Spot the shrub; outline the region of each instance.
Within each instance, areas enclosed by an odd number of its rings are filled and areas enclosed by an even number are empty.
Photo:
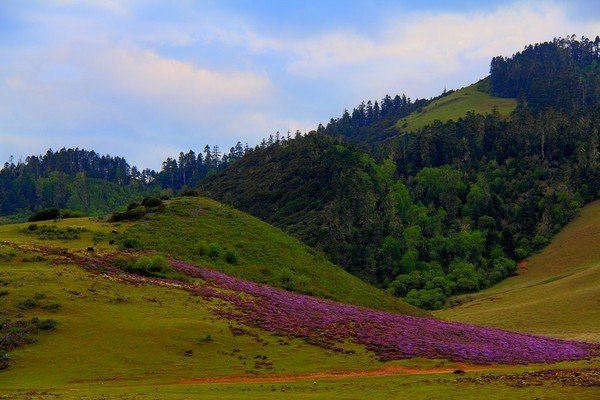
[[[85,213],[79,211],[67,209],[62,209],[60,212],[60,218],[66,219],[71,218],[80,218],[85,216]]]
[[[45,209],[38,211],[31,216],[29,217],[28,221],[31,222],[39,221],[52,220],[59,218],[60,214],[60,210],[56,208],[51,208],[49,209]]]
[[[180,196],[194,197],[198,197],[200,195],[198,191],[194,189],[192,189],[186,188],[188,189],[184,189],[181,193]]]
[[[144,198],[140,204],[146,207],[158,207],[163,204],[162,200],[156,197],[151,196]]]
[[[39,304],[36,300],[30,299],[28,299],[24,301],[17,304],[17,308],[24,310],[29,310],[34,308],[38,306]]]
[[[133,249],[141,247],[139,241],[135,238],[124,238],[121,243],[122,243],[122,247],[128,249]]]
[[[444,294],[441,289],[437,288],[435,289],[424,289],[418,290],[414,289],[410,290],[405,299],[408,303],[424,309],[437,309],[442,308],[446,296]]]
[[[108,220],[110,222],[129,221],[133,221],[138,220],[142,218],[146,215],[146,208],[143,206],[137,205],[131,208],[128,207],[127,211],[121,212],[114,212]],[[132,204],[129,205],[132,206]]]
[[[173,267],[162,255],[155,255],[151,257],[147,256],[142,256],[138,258],[121,256],[114,259],[113,264],[124,271],[147,277],[151,277],[173,279],[184,281],[189,281],[188,277],[177,271]]]
[[[17,254],[11,251],[10,251],[8,252],[0,252],[0,260],[10,261],[13,260],[16,255]]]
[[[238,260],[238,256],[236,251],[232,250],[228,250],[225,255],[225,257],[226,261],[230,264],[237,264]]]
[[[221,253],[221,249],[219,245],[214,243],[211,243],[208,247],[207,251],[207,255],[212,258],[215,259],[219,257]]]
[[[50,303],[46,304],[43,304],[41,308],[47,311],[56,312],[61,308],[61,305],[58,303]]]
[[[38,327],[40,330],[47,331],[56,329],[58,325],[57,321],[50,319],[45,319],[47,320],[43,320],[39,321]]]
[[[52,226],[38,226],[35,224],[31,224],[25,230],[21,231],[26,234],[32,234],[36,235],[39,239],[46,240],[69,240],[78,239],[81,233],[89,230],[88,229],[76,227],[78,228],[69,227],[63,228]]]
[[[5,296],[9,294],[9,291],[5,290],[0,290],[0,297]]]

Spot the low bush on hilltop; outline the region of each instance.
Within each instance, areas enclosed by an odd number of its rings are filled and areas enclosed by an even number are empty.
[[[44,209],[36,212],[28,218],[28,222],[33,222],[51,220],[73,218],[78,218],[83,217],[86,215],[82,212],[74,210],[64,209],[60,210],[56,208],[50,208],[48,209]]]
[[[122,212],[115,212],[109,217],[108,222],[131,221],[140,220],[149,213],[162,212],[165,208],[165,206],[161,199],[154,197],[147,197],[142,200],[141,204],[135,203],[131,203],[127,206],[127,210]]]

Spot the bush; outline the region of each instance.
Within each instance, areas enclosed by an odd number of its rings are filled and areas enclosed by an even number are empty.
[[[51,209],[46,209],[38,211],[31,216],[29,217],[28,221],[31,222],[39,221],[52,220],[59,218],[60,214],[60,210],[56,208],[49,208]]]
[[[143,218],[146,214],[146,208],[140,205],[136,205],[130,208],[133,204],[129,204],[127,211],[121,212],[114,212],[108,220],[108,222],[130,221],[134,221]]]
[[[9,252],[0,252],[0,260],[10,261],[13,260],[16,255],[17,254],[11,251],[7,251]]]
[[[184,189],[181,193],[180,196],[195,197],[201,196],[197,190],[186,188],[188,189]]]
[[[50,319],[45,319],[47,320],[43,320],[39,321],[38,327],[40,330],[47,331],[56,329],[58,325],[57,321]]]
[[[66,219],[71,218],[78,218],[85,217],[85,213],[79,211],[67,209],[62,209],[60,212],[60,218]]]
[[[238,257],[237,253],[233,250],[228,250],[225,255],[225,257],[226,261],[230,264],[236,264],[238,261]]]
[[[113,262],[114,265],[124,271],[143,276],[150,277],[172,279],[184,281],[189,281],[188,277],[174,269],[170,263],[161,255],[155,255],[153,256],[143,256],[138,258],[121,256],[116,258]]]
[[[61,308],[61,305],[58,303],[50,303],[46,304],[43,304],[41,308],[47,311],[56,312]]]
[[[17,308],[24,310],[29,310],[34,308],[38,306],[39,304],[36,300],[30,299],[28,299],[24,301],[17,304]]]
[[[22,232],[26,234],[35,234],[39,239],[46,240],[69,240],[78,239],[81,233],[89,230],[82,228],[77,228],[69,227],[63,228],[52,226],[38,226],[35,224],[31,224]]]
[[[405,299],[408,303],[420,308],[432,310],[442,308],[445,300],[445,296],[441,289],[423,289],[419,290],[415,289],[410,290]]]
[[[150,196],[148,196],[142,200],[141,205],[145,206],[146,207],[158,207],[163,204],[162,200],[156,197]]]
[[[138,240],[134,238],[124,238],[121,243],[123,248],[130,249],[140,248],[140,244]]]
[[[208,256],[214,259],[218,258],[219,257],[221,253],[221,249],[219,245],[214,243],[211,243],[208,247],[207,252]]]
[[[5,296],[9,294],[9,291],[5,290],[0,290],[0,297]]]

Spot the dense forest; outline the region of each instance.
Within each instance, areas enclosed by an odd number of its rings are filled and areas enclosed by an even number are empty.
[[[516,263],[541,247],[576,214],[581,205],[599,197],[600,173],[598,134],[599,118],[598,41],[580,40],[571,37],[528,47],[510,58],[502,58],[502,68],[498,68],[499,58],[493,60],[490,71],[491,89],[498,95],[516,95],[520,103],[509,119],[495,113],[485,115],[470,114],[455,121],[437,122],[416,132],[402,135],[399,140],[381,143],[377,130],[386,119],[363,105],[303,139],[261,149],[244,157],[229,168],[203,180],[202,187],[206,193],[256,215],[284,229],[323,251],[354,274],[385,287],[416,305],[427,308],[440,308],[449,296],[479,290],[503,279],[516,271]],[[499,91],[505,76],[517,77],[519,93]],[[582,91],[573,93],[571,85],[577,82],[585,82]],[[418,107],[408,100],[398,110]],[[558,80],[548,85],[539,84],[543,79]],[[548,63],[553,73],[541,72]],[[397,111],[391,119],[401,117],[404,111]],[[371,156],[361,153],[365,149],[371,150]]]
[[[139,199],[150,193],[158,193],[163,189],[174,193],[186,187],[195,187],[201,179],[209,174],[225,168],[232,162],[243,156],[249,149],[238,142],[227,154],[222,154],[217,146],[205,146],[204,151],[197,154],[191,150],[186,153],[181,152],[177,158],[167,158],[159,171],[148,169],[141,170],[131,165],[122,157],[115,157],[81,149],[61,149],[57,151],[48,150],[44,155],[28,157],[23,161],[8,160],[0,171],[0,215],[18,214],[25,216],[36,210],[47,208],[66,208],[84,212],[91,215],[105,213],[131,201]]]

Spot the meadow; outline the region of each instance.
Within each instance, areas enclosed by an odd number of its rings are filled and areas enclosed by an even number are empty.
[[[460,89],[450,94],[435,100],[425,107],[419,112],[414,112],[406,117],[399,120],[393,128],[401,132],[409,132],[416,131],[432,123],[437,120],[444,122],[450,120],[455,120],[464,116],[469,112],[474,112],[480,114],[491,113],[495,107],[501,115],[508,115],[516,108],[516,100],[509,98],[501,98],[492,96],[487,93],[488,82],[485,80]]]

